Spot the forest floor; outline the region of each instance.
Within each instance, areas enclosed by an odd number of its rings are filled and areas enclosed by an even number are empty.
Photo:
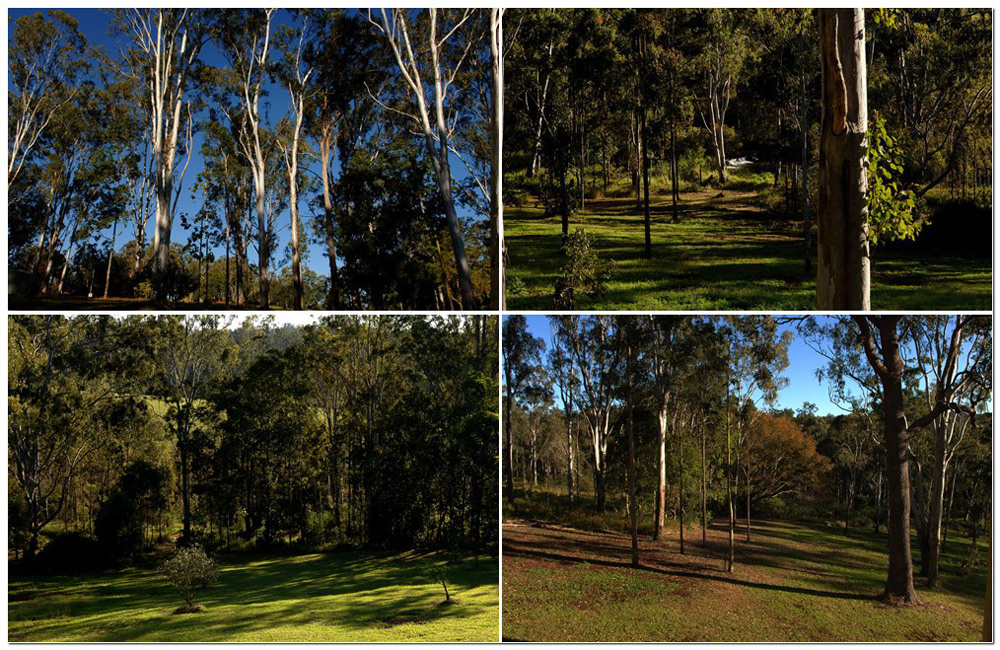
[[[756,191],[736,183],[722,192],[710,188],[680,194],[679,223],[673,223],[668,194],[658,191],[651,195],[651,219],[652,259],[645,259],[643,213],[636,208],[634,197],[594,198],[569,220],[571,232],[581,228],[595,237],[595,247],[602,258],[614,261],[606,294],[601,302],[578,296],[578,309],[639,310],[810,310],[815,308],[815,251],[811,273],[804,272],[802,221],[777,218],[763,207]],[[991,259],[876,251],[872,275],[871,303],[874,310],[988,310],[991,306],[992,273]],[[532,197],[525,198],[522,207],[504,207],[504,234],[508,249],[508,308],[516,310],[551,310],[554,288],[564,262],[561,247],[561,217],[543,218],[543,210]]]
[[[184,600],[154,571],[138,569],[105,572],[97,575],[24,579],[11,577],[8,588],[8,641],[93,641],[308,642],[497,641],[499,634],[498,568],[495,556],[466,557],[444,567],[445,560],[431,555],[342,552],[296,556],[221,556],[219,581],[198,592],[196,601],[206,607],[202,613],[178,615],[172,613]],[[447,604],[436,570],[443,566],[453,601]]]
[[[750,542],[746,541],[745,521],[737,527],[735,572],[727,573],[723,564],[729,536],[726,522],[713,521],[703,547],[700,525],[686,529],[685,554],[679,554],[678,526],[674,525],[658,543],[646,536],[639,539],[641,569],[631,568],[631,538],[621,532],[575,528],[548,521],[511,519],[503,523],[503,640],[588,642],[784,641],[978,641],[981,635],[986,586],[986,566],[979,566],[966,577],[958,577],[958,567],[970,552],[970,541],[949,534],[939,588],[928,590],[918,577],[917,588],[922,605],[902,608],[886,605],[877,598],[884,584],[887,563],[885,535],[862,530],[772,521],[752,521]],[[979,554],[985,564],[986,548]]]

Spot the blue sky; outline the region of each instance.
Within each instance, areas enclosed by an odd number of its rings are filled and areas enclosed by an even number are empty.
[[[122,48],[122,37],[112,37],[110,33],[111,12],[94,9],[64,9],[79,22],[79,29],[90,45],[99,46],[111,55]],[[195,133],[195,154],[184,178],[183,190],[179,198],[178,213],[172,234],[172,243],[184,244],[187,240],[187,232],[182,226],[180,217],[182,213],[192,216],[197,213],[202,201],[200,195],[192,199],[191,190],[198,175],[204,168],[200,155],[201,137]],[[314,193],[300,194],[299,204],[303,235],[309,237],[308,245],[304,253],[303,265],[322,275],[328,275],[329,265],[325,255],[326,245],[312,240],[312,228],[310,224],[313,215],[312,200],[319,190]],[[273,84],[268,87],[269,93],[261,102],[268,105],[267,112],[271,126],[289,111],[287,91]],[[290,256],[290,218],[287,209],[277,220],[279,247],[273,254],[278,262]],[[225,65],[225,60],[214,44],[209,43],[202,49],[201,58],[211,65]],[[462,180],[466,175],[464,165],[453,156],[451,162],[452,173],[456,180]],[[131,231],[120,226],[115,246],[118,251],[131,239]],[[272,24],[272,36],[277,30],[277,26],[291,22],[291,16],[283,10],[277,13]],[[49,9],[8,9],[8,15],[11,20]],[[312,173],[318,178],[319,162],[299,161],[304,173]],[[458,202],[456,206],[460,217],[471,217],[473,212]],[[213,249],[217,258],[225,256],[225,248],[224,244]],[[152,241],[152,222],[148,227],[147,241]],[[335,154],[332,161],[333,168],[336,172],[339,167]],[[250,249],[251,262],[256,262],[255,253]],[[110,228],[103,235],[110,238]]]
[[[780,325],[779,331],[791,331],[793,336],[789,351],[789,366],[783,374],[789,381],[787,386],[779,392],[775,408],[787,408],[798,410],[806,401],[815,404],[819,415],[832,414],[841,414],[845,412],[830,401],[827,386],[819,382],[816,376],[816,370],[826,366],[826,360],[809,347],[797,333],[794,326]],[[533,335],[546,341],[546,349],[548,351],[551,329],[548,317],[543,315],[526,315],[529,330]]]

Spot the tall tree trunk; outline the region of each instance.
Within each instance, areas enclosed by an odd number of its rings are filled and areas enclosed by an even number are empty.
[[[642,155],[641,161],[643,180],[644,239],[644,257],[651,258],[652,254],[651,233],[650,199],[649,194],[649,165],[647,113],[645,93],[646,75],[646,49],[645,34],[642,30],[638,37],[639,61],[639,83],[638,93],[640,121],[640,135]]]
[[[706,434],[703,422],[701,429],[701,512],[702,538],[702,547],[706,546],[707,542],[707,466],[706,443]]]
[[[666,446],[667,412],[664,404],[658,415],[658,451],[657,474],[657,486],[655,496],[653,541],[660,539],[664,525],[665,515],[665,503],[667,487]]]
[[[735,513],[733,500],[732,461],[732,449],[730,427],[729,382],[727,382],[726,417],[727,464],[726,467],[727,489],[727,496],[729,519],[729,532],[727,562],[727,572],[731,573],[734,571],[735,559]]]
[[[802,80],[802,97],[803,107],[801,121],[802,149],[802,196],[803,218],[804,264],[804,273],[810,274],[812,266],[812,242],[809,203],[808,172],[808,100],[806,92],[806,78],[803,73]]]
[[[939,420],[933,428],[935,438],[934,461],[928,507],[927,555],[923,563],[926,568],[929,587],[936,587],[939,573],[939,559],[941,547],[941,533],[944,504],[945,483],[947,468],[945,429],[948,423]]]
[[[507,399],[505,403],[504,423],[505,431],[504,470],[506,481],[506,490],[509,503],[514,505],[514,486],[513,463],[512,426],[511,417],[514,398],[510,383],[512,378],[508,375],[507,380]]]
[[[113,224],[113,230],[108,255],[105,277],[105,281],[103,294],[103,298],[106,300],[109,294],[109,287],[112,261],[117,233],[117,227],[118,219],[116,215]]]
[[[503,9],[495,8],[490,10],[491,24],[492,89],[492,106],[490,130],[491,141],[490,214],[490,291],[489,308],[494,311],[505,308],[505,269],[503,264],[501,247],[503,240],[503,212],[501,187],[502,179],[502,154],[504,111],[504,91],[503,30],[502,25]]]
[[[627,406],[628,410],[627,436],[628,454],[628,496],[631,542],[631,566],[639,568],[639,555],[637,525],[637,512],[638,508],[636,486],[636,472],[634,434],[634,397],[632,357],[633,353],[631,339],[626,344],[626,370],[628,398]],[[629,331],[625,336],[631,336]]]
[[[574,485],[575,459],[575,449],[572,425],[572,415],[571,406],[567,405],[565,409],[566,414],[567,448],[567,487],[568,501],[571,505],[574,501],[573,489]]]
[[[853,310],[866,311],[870,309],[870,265],[868,236],[867,157],[867,96],[864,9],[820,9],[819,17],[823,88],[819,170],[818,237],[818,261],[817,302],[820,310]]]
[[[684,497],[683,464],[683,442],[682,427],[677,427],[676,432],[678,444],[678,507],[679,529],[679,549],[681,554],[685,554],[684,543]]]
[[[293,299],[293,310],[304,310],[304,294],[301,269],[301,257],[299,235],[298,183],[297,169],[298,159],[298,146],[301,128],[304,115],[304,101],[301,95],[297,97],[292,97],[293,102],[297,103],[296,117],[290,158],[288,162],[289,192],[289,203],[291,227],[292,267]]]
[[[330,275],[330,286],[326,302],[326,309],[340,309],[342,305],[339,287],[339,277],[336,259],[336,238],[335,215],[333,207],[329,165],[333,141],[333,128],[327,125],[320,139],[320,152],[322,189],[324,213],[324,224]]]
[[[876,322],[880,335],[883,364],[884,368],[880,374],[883,396],[884,438],[885,462],[888,492],[888,531],[889,567],[884,597],[893,602],[918,603],[914,587],[910,538],[910,509],[909,432],[906,427],[906,416],[902,382],[905,369],[900,355],[897,328],[899,317],[883,316]]]

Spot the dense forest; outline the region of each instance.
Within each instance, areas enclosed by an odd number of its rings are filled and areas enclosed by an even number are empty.
[[[550,340],[534,335],[523,315],[505,318],[503,339],[505,396],[504,467],[505,517],[530,516],[535,503],[557,493],[565,509],[546,513],[562,522],[574,508],[606,526],[617,518],[631,534],[632,566],[640,566],[639,529],[659,541],[672,520],[670,548],[704,546],[714,527],[724,540],[717,549],[727,572],[740,574],[739,555],[757,552],[750,540],[755,518],[824,523],[844,530],[867,528],[877,534],[883,597],[891,603],[917,603],[912,557],[918,558],[920,585],[931,591],[942,580],[939,559],[950,534],[971,537],[973,554],[964,560],[977,563],[976,540],[987,534],[992,484],[992,334],[989,316],[865,316],[832,318],[631,316],[549,316]],[[797,360],[788,353],[795,336],[822,358],[818,386],[844,412],[822,416],[810,402],[794,410],[775,402]],[[917,552],[911,551],[911,531],[915,532]]]
[[[220,551],[299,552],[351,548],[490,550],[497,540],[497,319],[483,316],[443,318],[335,316],[297,327],[269,319],[198,316],[172,317],[95,317],[13,316],[8,319],[9,342],[8,427],[8,541],[13,555],[41,568],[125,564],[165,545],[197,543]]]
[[[500,123],[502,111],[500,10],[458,9],[325,10],[227,9],[118,9],[111,10],[20,12],[9,29],[8,262],[17,296],[29,306],[71,295],[80,299],[56,304],[100,306],[110,298],[131,298],[168,306],[180,301],[237,308],[466,309],[498,305]]]
[[[927,260],[963,272],[969,258],[987,258],[992,208],[992,13],[977,9],[712,9],[518,9],[507,13],[506,100],[504,159],[511,300],[534,309],[575,302],[597,307],[635,308],[637,304],[686,309],[727,303],[737,308],[867,308],[870,282],[885,307],[894,303],[925,309],[948,296],[897,297],[937,283],[906,262],[927,256]],[[740,267],[742,277],[771,292],[733,285],[733,274],[715,273],[721,264]],[[968,292],[968,281],[950,289]],[[988,286],[989,273],[974,282]]]

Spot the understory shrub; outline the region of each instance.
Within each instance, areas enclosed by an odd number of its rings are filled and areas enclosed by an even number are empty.
[[[611,265],[609,261],[601,259],[594,247],[594,239],[582,229],[576,229],[569,237],[563,249],[566,260],[560,278],[556,283],[554,299],[554,307],[561,309],[570,309],[574,307],[578,290],[582,291],[591,299],[600,300],[605,294],[611,275]]]
[[[195,611],[194,599],[198,589],[205,587],[217,580],[218,571],[215,563],[200,546],[193,545],[178,549],[172,556],[161,564],[159,569],[165,578],[178,592],[187,603],[188,611]]]

